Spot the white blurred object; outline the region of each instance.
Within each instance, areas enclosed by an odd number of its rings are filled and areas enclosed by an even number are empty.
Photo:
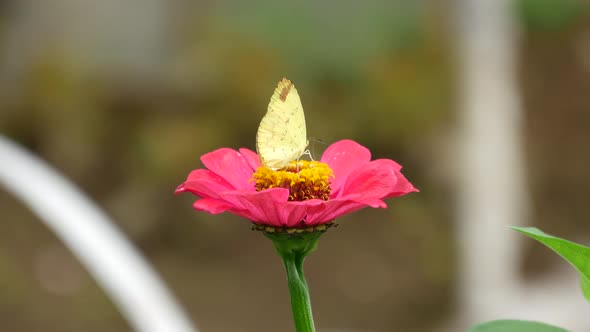
[[[518,262],[517,234],[509,229],[509,225],[520,225],[525,219],[527,203],[525,199],[523,163],[521,149],[520,127],[522,114],[516,85],[514,55],[515,50],[513,37],[514,29],[508,0],[463,0],[460,7],[459,25],[461,41],[459,52],[462,78],[461,93],[462,127],[458,150],[461,154],[461,160],[458,215],[458,228],[462,260],[459,285],[463,291],[460,297],[464,311],[470,319],[480,320],[492,313],[497,304],[510,298],[519,289],[516,282]]]
[[[190,321],[165,287],[155,272],[140,254],[102,211],[71,183],[40,159],[0,135],[0,184],[26,204],[66,245],[81,261],[116,304],[135,331],[156,332],[196,332]]]
[[[522,114],[516,76],[516,27],[512,16],[513,0],[460,0],[456,8],[458,25],[459,66],[461,77],[460,95],[462,124],[458,145],[461,166],[458,205],[457,227],[460,243],[460,277],[458,281],[461,327],[489,320],[505,318],[537,320],[579,331],[590,329],[590,321],[587,317],[588,306],[583,299],[573,270],[568,274],[554,275],[547,281],[525,284],[519,280],[518,271],[520,251],[519,243],[524,237],[509,229],[510,225],[528,224],[527,213],[529,205],[526,189],[521,136]]]

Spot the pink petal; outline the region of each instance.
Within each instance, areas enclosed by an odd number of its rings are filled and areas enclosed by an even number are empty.
[[[247,161],[251,168],[255,171],[261,166],[261,164],[259,156],[253,151],[249,149],[245,148],[240,148],[239,151]]]
[[[288,204],[289,194],[289,190],[281,188],[273,188],[258,192],[244,195],[243,197],[250,205],[250,210],[255,216],[254,222],[263,222],[264,224],[276,226],[285,226],[296,223],[304,218],[306,209],[305,205]]]
[[[341,140],[329,146],[322,155],[321,161],[328,164],[334,172],[334,178],[331,185],[332,191],[334,197],[339,196],[339,193],[351,172],[362,166],[370,161],[371,157],[370,151],[363,146],[351,140]]]
[[[242,154],[237,151],[227,148],[222,148],[206,154],[201,157],[201,160],[206,167],[213,172],[224,179],[236,189],[248,189],[253,191],[255,190],[254,185],[250,182],[253,172],[252,168]]]
[[[222,200],[203,198],[205,199],[200,199],[194,202],[193,206],[196,210],[200,211],[204,211],[213,214],[217,214],[228,211],[231,211],[233,207],[225,202],[221,201]]]
[[[322,203],[321,205],[313,206],[308,209],[306,220],[306,224],[310,226],[317,225],[331,221],[340,216],[359,210],[367,206],[366,204],[348,200],[334,199]]]
[[[402,173],[397,173],[397,182],[395,188],[395,190],[392,190],[389,194],[384,197],[386,199],[404,195],[408,193],[415,192],[419,192],[419,190],[412,185],[405,177]]]
[[[310,226],[308,219],[310,215],[316,211],[322,210],[325,203],[325,201],[318,199],[310,199],[312,200],[300,201],[289,201],[282,204],[280,208],[284,209],[288,212],[289,216],[288,223],[284,226],[291,227],[305,227]]]
[[[320,200],[296,201],[288,201],[288,190],[281,188],[272,188],[259,192],[251,192],[237,191],[224,194],[224,198],[232,207],[228,211],[247,219],[255,223],[279,227],[301,227],[304,220],[308,214],[310,208],[323,205],[325,202]],[[307,221],[304,225],[308,225]]]
[[[226,181],[211,171],[203,169],[198,169],[191,172],[187,178],[187,180],[176,189],[175,193],[177,194],[185,192],[190,192],[202,198],[219,198],[218,192],[233,190],[233,187]]]
[[[361,202],[377,198],[380,199],[386,196],[393,191],[396,191],[397,176],[398,172],[394,170],[400,165],[390,160],[386,159],[378,159],[370,162],[358,169],[352,174],[348,178],[344,186],[340,192],[338,197],[345,197],[345,198]]]
[[[240,215],[254,222],[278,227],[287,226],[297,223],[305,217],[307,208],[305,204],[288,204],[288,197],[289,193],[287,189],[281,188],[272,188],[258,192],[232,192],[223,194],[224,199],[240,210],[236,214]]]

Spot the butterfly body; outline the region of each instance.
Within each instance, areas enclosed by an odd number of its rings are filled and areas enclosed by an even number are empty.
[[[306,133],[306,127],[303,109],[298,93],[291,81],[284,77],[278,84],[270,100],[267,111],[260,124],[257,133],[256,146],[258,154],[263,165],[274,170],[284,168],[292,161],[297,159],[304,154],[308,143]]]

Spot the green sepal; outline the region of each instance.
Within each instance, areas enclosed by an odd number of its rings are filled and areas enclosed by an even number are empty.
[[[285,232],[277,233],[262,232],[270,239],[271,239],[277,252],[281,257],[290,256],[300,257],[298,259],[303,259],[317,248],[318,241],[323,232],[319,231],[312,232],[307,232],[290,234]]]

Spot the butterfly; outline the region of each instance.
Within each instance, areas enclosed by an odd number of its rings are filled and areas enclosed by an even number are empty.
[[[294,85],[290,80],[283,78],[278,84],[270,100],[266,114],[262,119],[259,126],[256,139],[256,148],[263,165],[274,170],[280,169],[286,166],[292,161],[297,159],[304,154],[310,154],[306,149],[308,143],[306,132],[306,126],[304,113],[300,98]]]

